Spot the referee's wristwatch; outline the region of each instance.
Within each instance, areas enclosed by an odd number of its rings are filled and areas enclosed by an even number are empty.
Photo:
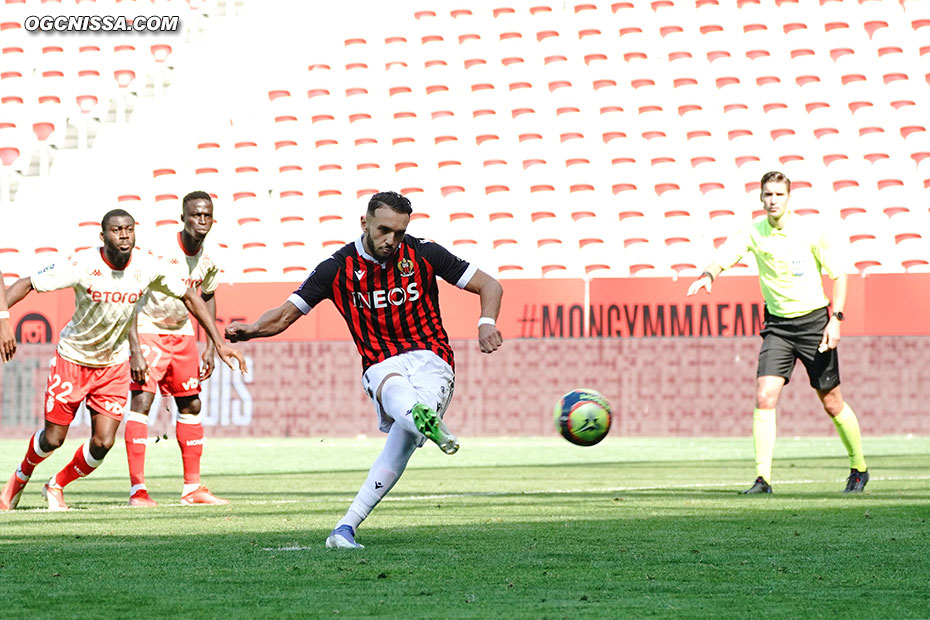
[[[837,311],[832,313],[832,316],[836,318],[837,320],[842,322],[844,319],[844,313],[841,311]]]

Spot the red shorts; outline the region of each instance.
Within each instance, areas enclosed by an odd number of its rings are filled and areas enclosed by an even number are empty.
[[[49,422],[66,426],[72,422],[81,403],[86,399],[88,408],[95,412],[120,421],[128,401],[130,376],[128,360],[120,364],[104,367],[94,367],[81,365],[62,358],[57,352],[50,369],[46,393],[45,417]]]
[[[160,388],[162,395],[179,397],[200,394],[200,356],[194,335],[144,334],[139,334],[140,345],[148,366],[148,374],[145,386],[132,381],[130,390],[156,393],[156,388]]]

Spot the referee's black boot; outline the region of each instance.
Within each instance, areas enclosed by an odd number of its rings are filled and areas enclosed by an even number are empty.
[[[869,480],[869,471],[860,472],[855,468],[851,469],[849,477],[847,479],[847,485],[843,492],[844,493],[859,493],[863,492],[866,485]]]
[[[758,476],[754,482],[751,488],[741,492],[741,494],[772,494],[772,488],[766,480],[762,476]]]

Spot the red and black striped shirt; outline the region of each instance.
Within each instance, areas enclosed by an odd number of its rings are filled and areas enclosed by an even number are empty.
[[[384,263],[380,263],[364,249],[361,238],[343,247],[328,259],[321,262],[289,300],[305,314],[324,299],[330,299],[344,318],[361,356],[363,370],[394,355],[415,350],[431,350],[454,368],[453,353],[440,316],[437,275],[463,289],[477,269],[439,245],[407,235],[394,254]]]

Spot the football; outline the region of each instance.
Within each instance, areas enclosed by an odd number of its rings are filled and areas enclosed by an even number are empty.
[[[574,444],[582,446],[591,446],[600,442],[607,434],[610,428],[612,419],[611,408],[606,398],[595,390],[589,389],[576,389],[562,396],[556,405],[554,411],[554,420],[556,427],[564,438]]]

